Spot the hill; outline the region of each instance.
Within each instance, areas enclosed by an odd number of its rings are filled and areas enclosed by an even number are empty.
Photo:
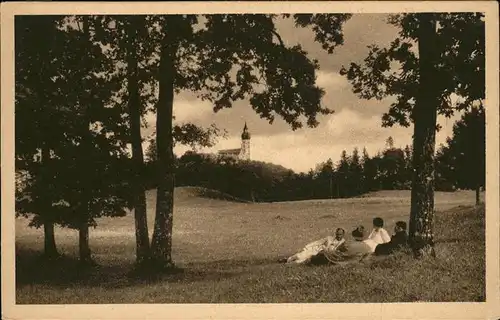
[[[375,199],[388,201],[390,200],[411,201],[411,190],[380,190],[367,193],[356,197],[356,199],[375,200]],[[447,192],[439,191],[435,191],[435,202],[453,202],[460,201],[467,198],[473,200],[474,194],[471,190],[457,190],[459,191]],[[484,201],[484,192],[482,192],[480,196],[482,201]]]
[[[202,187],[196,187],[188,186],[186,187],[176,187],[174,193],[174,204],[191,204],[205,202],[208,200],[214,201],[213,200],[233,202],[247,203],[248,201],[241,199],[220,191],[206,188]],[[156,189],[149,189],[146,194],[147,198],[156,198]]]

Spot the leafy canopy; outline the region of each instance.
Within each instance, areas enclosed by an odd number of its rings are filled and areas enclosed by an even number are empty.
[[[418,38],[419,14],[408,13],[404,14],[391,15],[388,22],[400,29],[398,38],[394,39],[387,48],[381,48],[375,45],[369,46],[369,52],[362,64],[352,62],[349,67],[341,68],[341,74],[346,76],[353,87],[353,92],[363,99],[376,99],[380,100],[387,97],[392,97],[396,100],[391,104],[388,112],[382,116],[383,126],[392,126],[396,124],[407,127],[414,121],[413,112],[418,89],[419,73],[418,53],[416,49]],[[434,83],[440,93],[438,109],[438,114],[450,117],[454,112],[469,109],[476,102],[484,99],[485,91],[485,55],[484,22],[482,13],[435,13],[434,17],[437,21],[437,31],[438,45],[435,49],[438,53],[440,62],[436,67],[438,75]],[[452,94],[459,98],[456,102],[451,101]]]
[[[196,92],[199,98],[212,102],[216,112],[222,109],[231,107],[233,102],[248,98],[253,109],[262,117],[272,123],[278,114],[295,130],[303,126],[303,120],[309,127],[317,126],[316,114],[329,114],[334,112],[320,104],[324,91],[315,85],[316,77],[315,71],[319,69],[318,61],[309,59],[300,45],[288,46],[284,43],[276,29],[275,22],[281,16],[258,14],[230,15],[221,14],[215,15],[176,17],[182,25],[180,31],[185,41],[179,42],[182,46],[177,55],[176,90],[182,89]],[[328,39],[330,49],[342,43],[341,25],[350,15],[328,15],[329,19],[320,22],[331,22],[330,29],[335,31],[318,37]],[[318,23],[317,18],[295,15],[294,20],[301,26]],[[197,28],[192,27],[196,21]]]

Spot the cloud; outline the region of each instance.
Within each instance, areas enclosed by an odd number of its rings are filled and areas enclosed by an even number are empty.
[[[227,139],[220,139],[216,147],[201,149],[202,152],[216,152],[221,149],[236,148],[241,147],[240,135],[245,119],[248,123],[252,137],[252,159],[280,164],[299,172],[305,172],[331,157],[336,162],[339,158],[341,153],[344,149],[350,154],[355,146],[361,151],[364,146],[372,156],[385,147],[385,140],[392,135],[396,147],[403,147],[412,143],[413,127],[405,128],[397,126],[390,128],[382,128],[381,123],[382,113],[368,114],[361,108],[343,108],[331,115],[324,117],[317,128],[303,128],[293,132],[287,124],[269,125],[266,121],[261,119],[247,106],[242,105],[214,114],[208,104],[195,100],[179,100],[175,100],[179,105],[175,110],[181,110],[181,119],[199,124],[213,122],[223,129],[231,128]],[[460,118],[460,113],[449,119],[439,116],[438,121],[444,128],[437,133],[436,146],[446,142],[446,137],[451,136],[453,124]],[[335,83],[342,82],[332,73],[325,73],[321,75],[322,81]],[[178,145],[174,150],[176,154],[181,155],[190,148]],[[246,117],[241,116],[246,113],[245,108],[249,112]],[[358,100],[354,100],[353,104],[362,103]],[[387,105],[387,102],[381,101],[380,105]],[[155,115],[151,115],[151,119],[155,119]]]
[[[361,113],[350,109],[344,109],[339,112],[330,118],[327,124],[327,129],[330,134],[337,137],[345,135],[345,133],[364,133],[366,134],[375,132],[374,127],[378,127],[380,120],[379,116],[364,117]],[[350,137],[354,135],[352,134],[347,136]]]
[[[384,46],[388,45],[397,35],[398,29],[387,23],[388,14],[355,14],[343,25],[344,44],[336,48],[332,54],[328,54],[314,39],[315,35],[311,28],[295,28],[292,19],[277,20],[277,29],[280,34],[287,45],[291,45],[300,44],[310,57],[318,60],[322,71],[338,72],[343,65],[347,65],[351,62],[359,62],[363,60],[368,52],[367,46],[373,44]]]
[[[405,128],[397,126],[390,128],[381,128],[381,116],[364,117],[362,113],[346,109],[333,116],[326,122],[314,129],[305,129],[294,132],[289,131],[273,135],[253,135],[251,141],[251,151],[252,159],[280,164],[297,172],[306,172],[317,164],[331,158],[334,162],[339,160],[341,152],[345,150],[350,154],[356,146],[360,151],[365,147],[371,156],[384,149],[386,140],[389,136],[393,137],[396,147],[404,147],[412,144],[413,127]],[[444,128],[437,133],[436,142],[437,148],[440,143],[445,143],[447,137],[452,134],[452,125],[461,116],[457,114],[451,119],[439,118],[439,122]],[[223,141],[214,148],[205,150],[215,152],[220,149],[239,147],[240,143],[239,136]]]
[[[346,87],[350,85],[349,84],[346,78],[335,72],[328,72],[319,70],[317,73],[316,85],[320,87],[334,87],[338,89],[341,89]]]
[[[386,140],[389,136],[393,137],[395,146],[402,148],[412,143],[413,127],[405,128],[397,126],[390,128],[382,128],[380,116],[364,117],[362,113],[345,109],[332,117],[317,128],[299,130],[294,132],[290,130],[285,132],[269,135],[253,134],[251,141],[251,156],[252,160],[264,161],[282,165],[297,172],[306,172],[330,158],[336,163],[344,149],[350,154],[356,146],[360,152],[365,147],[370,156],[374,156],[377,152],[384,150]],[[445,143],[447,137],[452,135],[453,124],[461,117],[457,114],[450,119],[439,117],[438,122],[444,127],[436,136],[436,148]],[[220,149],[239,148],[242,143],[238,134],[226,139],[222,139],[214,148],[205,148],[200,151],[216,153]],[[176,146],[174,152],[180,156],[190,148],[185,146]]]
[[[175,118],[175,123],[184,123],[188,122],[197,124],[208,125],[210,123],[205,123],[205,119],[209,118],[213,111],[212,105],[207,101],[202,101],[190,92],[184,91],[174,97],[173,113]],[[156,114],[150,112],[144,116],[148,128],[142,128],[142,135],[145,139],[154,133],[156,125]]]
[[[176,97],[174,105],[173,110],[175,121],[180,123],[197,121],[205,118],[213,112],[213,107],[210,102],[192,99],[190,100],[182,99],[182,97]]]

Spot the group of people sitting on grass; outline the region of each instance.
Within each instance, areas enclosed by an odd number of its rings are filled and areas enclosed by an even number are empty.
[[[372,255],[388,255],[407,246],[408,239],[406,231],[408,225],[403,221],[397,221],[394,228],[394,233],[392,238],[384,228],[384,220],[378,217],[373,219],[373,229],[367,238],[365,238],[364,226],[360,226],[354,229],[351,234],[352,240],[345,240],[345,230],[341,228],[336,229],[335,236],[330,236],[313,242],[308,244],[299,252],[287,258],[280,259],[280,262],[288,263],[301,264],[309,263],[314,265],[327,264],[342,264],[347,262],[360,261]]]

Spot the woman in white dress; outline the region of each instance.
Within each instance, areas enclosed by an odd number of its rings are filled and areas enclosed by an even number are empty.
[[[370,234],[366,240],[363,241],[368,245],[369,245],[372,250],[372,252],[375,252],[375,249],[378,244],[386,243],[390,242],[391,238],[388,232],[383,228],[384,224],[383,218],[377,217],[373,219],[373,228]]]
[[[300,264],[309,262],[312,257],[317,255],[322,251],[327,249],[332,251],[337,249],[341,245],[345,242],[345,230],[341,228],[337,228],[336,232],[335,237],[331,236],[312,242],[308,244],[299,252],[291,256],[286,259],[286,263]]]

